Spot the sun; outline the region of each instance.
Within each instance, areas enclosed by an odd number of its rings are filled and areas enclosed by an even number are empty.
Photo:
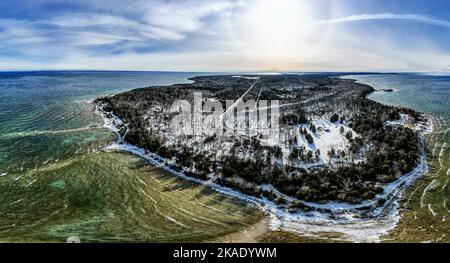
[[[301,28],[311,22],[311,11],[309,5],[309,1],[284,0],[280,1],[274,0],[260,0],[247,7],[244,15],[238,26],[239,30],[239,37],[243,44],[253,52],[266,56],[275,58],[287,55],[293,49],[298,48],[303,36]]]

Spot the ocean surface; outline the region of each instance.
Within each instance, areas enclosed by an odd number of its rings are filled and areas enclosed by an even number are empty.
[[[165,242],[190,241],[203,241],[233,233],[253,223],[260,215],[256,210],[240,202],[223,196],[203,187],[182,181],[148,165],[137,157],[123,153],[108,153],[100,150],[115,139],[114,134],[101,127],[104,121],[93,112],[92,100],[98,97],[146,86],[185,83],[188,78],[202,73],[136,72],[26,72],[0,73],[0,241],[60,242],[71,236],[79,236],[82,242],[134,241]]]
[[[370,99],[386,104],[411,108],[424,113],[433,119],[433,132],[427,136],[427,155],[430,169],[428,174],[418,181],[405,196],[402,206],[402,216],[399,225],[393,233],[385,238],[388,240],[426,242],[450,241],[450,198],[450,76],[419,74],[384,74],[380,75],[361,75],[345,76],[372,86],[376,89],[393,89],[394,92],[377,91],[369,95]]]
[[[204,241],[213,240],[244,229],[260,220],[262,214],[252,206],[214,192],[204,187],[180,180],[149,165],[137,157],[123,153],[101,151],[115,139],[113,133],[101,127],[103,123],[101,118],[93,113],[91,101],[97,97],[116,93],[140,87],[188,82],[187,78],[203,73],[141,72],[56,72],[0,72],[0,241],[60,242],[71,236],[79,236],[82,241],[91,242],[121,241],[125,242],[140,241],[157,242]],[[393,88],[394,92],[375,92],[368,97],[382,103],[413,108],[426,114],[433,118],[434,132],[427,136],[430,172],[409,190],[402,204],[402,218],[397,228],[384,238],[393,241],[448,241],[450,201],[449,179],[450,109],[450,76],[436,76],[416,74],[383,74],[346,76],[380,89]]]

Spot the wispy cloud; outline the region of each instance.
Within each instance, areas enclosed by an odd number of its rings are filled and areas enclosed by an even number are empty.
[[[382,13],[377,14],[362,14],[354,15],[326,20],[322,20],[314,24],[336,24],[341,23],[362,21],[379,20],[404,20],[413,22],[417,22],[431,25],[443,27],[450,28],[450,21],[438,19],[432,17],[416,14],[404,14]]]
[[[213,69],[218,70],[246,69],[265,70],[411,70],[447,67],[450,56],[450,48],[446,44],[450,38],[450,16],[443,11],[433,12],[414,7],[386,5],[381,4],[375,8],[360,1],[356,4],[333,4],[331,0],[291,0],[287,1],[265,0],[104,0],[80,0],[74,1],[52,0],[18,0],[0,2],[0,68],[79,68],[197,70]],[[364,20],[371,28],[349,26]],[[389,27],[394,20],[411,22]],[[418,23],[435,27],[415,27]],[[335,14],[353,14],[340,17]]]
[[[38,30],[32,27],[26,22],[18,20],[6,19],[0,19],[0,43],[3,45],[16,45],[16,46],[40,44],[49,41],[49,40],[41,30]]]
[[[208,1],[202,0],[178,1],[132,1],[124,0],[126,6],[119,13],[116,5],[94,5],[88,11],[82,10],[75,12],[63,12],[51,18],[38,19],[27,24],[29,30],[53,32],[49,35],[55,45],[62,41],[65,45],[88,48],[92,46],[99,46],[103,45],[120,44],[123,49],[128,48],[132,50],[148,47],[155,47],[158,43],[165,48],[172,46],[171,42],[180,42],[187,39],[189,34],[198,34],[211,35],[208,23],[219,17],[227,16],[233,9],[243,5],[241,1],[229,0]]]
[[[35,22],[34,24],[41,25],[51,25],[67,31],[68,32],[89,32],[93,35],[110,35],[111,39],[133,41],[160,40],[180,40],[185,38],[185,36],[177,32],[168,30],[155,26],[115,15],[100,14],[92,13],[79,13],[77,14],[63,15],[47,20],[40,20]]]
[[[205,18],[215,15],[226,15],[232,10],[243,5],[243,2],[239,1],[221,0],[215,1],[183,1],[165,2],[158,5],[150,4],[147,2],[142,1],[142,6],[145,14],[144,19],[150,24],[178,32],[191,32],[200,29],[202,26]]]

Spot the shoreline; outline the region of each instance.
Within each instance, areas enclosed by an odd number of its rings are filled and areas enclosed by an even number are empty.
[[[384,191],[372,199],[363,201],[359,204],[354,204],[332,201],[320,203],[307,202],[295,199],[315,211],[310,212],[301,211],[291,212],[269,200],[263,197],[256,197],[242,193],[238,190],[220,185],[209,180],[203,180],[187,176],[182,172],[175,171],[168,166],[165,159],[153,153],[147,152],[143,149],[125,142],[122,138],[118,125],[128,127],[123,121],[112,113],[103,111],[102,105],[95,104],[95,113],[101,116],[104,121],[103,127],[110,130],[116,134],[116,141],[103,149],[107,151],[124,151],[140,157],[157,167],[162,169],[178,177],[207,187],[222,194],[253,204],[267,214],[269,230],[279,230],[297,233],[307,237],[311,236],[321,239],[317,234],[328,231],[342,233],[349,238],[339,239],[335,240],[356,241],[380,241],[380,237],[397,226],[399,219],[399,201],[406,189],[420,177],[427,173],[428,168],[425,150],[425,135],[430,133],[433,129],[433,122],[427,115],[422,115],[426,121],[416,123],[414,130],[419,131],[421,142],[421,154],[416,167],[410,172],[400,177],[396,180],[383,186]],[[366,236],[367,231],[362,233],[359,224],[366,224],[370,221],[390,221],[386,225],[378,229],[379,231],[371,236]],[[361,218],[357,210],[368,209],[369,213],[365,213],[365,217]],[[294,201],[294,198],[285,196],[281,193],[276,193],[290,201]],[[384,204],[376,206],[381,199],[385,200]],[[348,225],[354,225],[354,232]],[[312,231],[306,227],[313,226]]]

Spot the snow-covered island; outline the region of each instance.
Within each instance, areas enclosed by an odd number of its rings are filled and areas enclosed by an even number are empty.
[[[289,211],[317,209],[327,210],[329,203],[347,204],[351,207],[359,207],[369,202],[372,208],[382,206],[405,175],[412,174],[423,161],[420,132],[428,127],[427,119],[413,110],[383,105],[365,98],[374,88],[351,80],[319,75],[315,76],[295,75],[249,75],[245,76],[212,76],[191,78],[194,83],[142,88],[96,100],[97,111],[106,119],[108,127],[117,133],[119,140],[113,148],[128,149],[133,153],[148,157],[153,162],[178,175],[194,179],[198,182],[227,188],[266,202],[271,202]],[[189,103],[191,110],[200,109],[201,117],[189,116],[192,129],[173,130],[174,119],[186,113],[172,106],[176,100]],[[259,123],[266,115],[269,124],[261,128]],[[200,104],[195,98],[200,92],[201,96]],[[257,122],[253,123],[251,118],[256,116]],[[181,127],[187,128],[185,122]]]

